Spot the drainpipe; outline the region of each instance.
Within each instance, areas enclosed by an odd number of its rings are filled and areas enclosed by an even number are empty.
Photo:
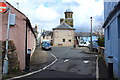
[[[26,71],[27,59],[27,35],[28,37],[27,32],[27,19],[25,20],[26,22],[26,32],[25,45],[25,69]]]
[[[9,36],[10,26],[10,18],[11,10],[12,9],[8,8],[8,20],[7,31],[6,44],[6,51],[3,65],[3,75],[7,74],[8,72],[8,66],[9,62],[8,57],[8,46],[9,42],[8,44],[9,40]]]

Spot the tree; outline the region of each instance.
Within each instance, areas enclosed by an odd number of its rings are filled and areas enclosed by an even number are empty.
[[[98,46],[104,47],[104,29],[102,28],[103,22],[102,22],[98,23],[99,24],[95,27],[97,28],[94,28],[94,33],[99,37],[98,40]]]
[[[94,29],[94,31],[93,29],[94,33],[100,37],[103,37],[104,33],[104,29],[102,28],[103,22],[102,22],[98,23],[98,24]]]
[[[98,40],[98,46],[104,47],[105,46],[104,43],[104,37],[99,37]]]

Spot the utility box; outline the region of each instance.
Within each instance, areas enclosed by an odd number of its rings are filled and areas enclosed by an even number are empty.
[[[10,14],[10,26],[14,26],[16,22],[16,14]]]
[[[27,54],[31,54],[31,49],[28,49]]]

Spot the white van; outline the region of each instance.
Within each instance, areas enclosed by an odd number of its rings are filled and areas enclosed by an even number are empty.
[[[81,42],[80,41],[79,46],[88,47],[89,44],[91,44],[87,41],[88,42]]]

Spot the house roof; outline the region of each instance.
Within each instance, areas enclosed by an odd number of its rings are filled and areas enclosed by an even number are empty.
[[[75,36],[84,37],[90,37],[90,32],[75,32]],[[99,36],[97,34],[93,33],[91,34],[94,36]]]
[[[114,8],[109,14],[102,27],[105,28],[110,21],[114,16],[120,9],[120,0],[118,3]]]
[[[55,28],[53,28],[53,30],[58,29],[65,29],[74,30],[76,29],[72,27],[67,24],[68,23],[63,22]]]
[[[21,14],[26,18],[25,21],[26,19],[26,23],[30,26],[28,26],[34,35],[36,39],[36,36],[34,32],[31,24],[29,19],[27,19],[29,18],[24,15],[26,14],[24,14],[13,6],[8,2],[4,0],[4,2],[10,6]]]
[[[75,32],[75,36],[84,37],[90,37],[90,33],[86,32]]]
[[[46,31],[42,33],[42,36],[52,36],[53,35],[53,31]]]
[[[36,36],[31,24],[29,19],[27,18],[26,17],[26,21],[32,33],[33,33],[35,37],[36,39]]]

